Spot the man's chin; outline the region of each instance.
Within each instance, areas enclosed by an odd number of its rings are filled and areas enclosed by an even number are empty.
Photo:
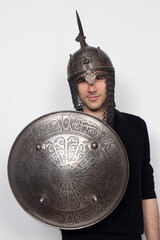
[[[98,112],[103,109],[100,107],[87,107],[88,110],[92,112]]]
[[[99,103],[95,104],[97,103],[93,104],[84,104],[83,102],[84,112],[94,112],[95,113],[101,111],[105,111],[105,104],[100,104],[102,103],[97,104]]]

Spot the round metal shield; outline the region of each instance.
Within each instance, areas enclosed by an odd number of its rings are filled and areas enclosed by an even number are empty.
[[[49,114],[39,118],[28,125],[19,135],[14,143],[10,153],[8,165],[8,173],[10,185],[14,195],[19,203],[25,211],[38,220],[44,223],[63,229],[76,229],[86,227],[96,223],[108,216],[116,207],[124,195],[128,180],[129,170],[127,154],[121,141],[115,132],[107,125],[101,121],[86,114],[78,112],[69,112],[63,111]]]

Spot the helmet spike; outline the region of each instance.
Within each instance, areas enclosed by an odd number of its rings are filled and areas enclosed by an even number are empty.
[[[78,13],[76,9],[76,16],[79,29],[79,33],[76,39],[74,39],[78,42],[80,42],[80,44],[82,51],[85,51],[85,47],[87,46],[87,42],[86,44],[85,40],[86,36],[85,38],[84,34],[80,18]]]

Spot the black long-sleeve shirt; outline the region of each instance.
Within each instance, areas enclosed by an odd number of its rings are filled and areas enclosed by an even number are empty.
[[[142,200],[147,199],[155,198],[156,196],[154,189],[153,170],[150,164],[150,154],[148,134],[146,125],[144,121],[139,117],[128,114],[123,114],[123,118],[118,116],[118,114],[115,116],[113,129],[118,135],[121,139],[124,145],[127,152],[129,161],[130,169],[130,173],[128,185],[125,193],[123,198],[115,210],[107,217],[105,219],[94,225],[83,229],[75,230],[62,230],[62,239],[65,240],[137,240],[141,239],[141,235],[143,232],[143,223]]]

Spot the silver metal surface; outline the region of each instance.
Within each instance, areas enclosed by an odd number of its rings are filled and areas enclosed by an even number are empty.
[[[73,54],[70,54],[70,60],[69,60],[67,69],[68,81],[72,80],[74,81],[76,77],[82,74],[86,74],[85,79],[89,84],[93,84],[95,80],[96,76],[94,73],[95,69],[97,71],[113,71],[114,73],[114,68],[112,63],[110,59],[106,53],[100,49],[100,47],[95,48],[88,45],[85,40],[86,38],[84,34],[80,18],[77,11],[76,10],[77,24],[78,22],[79,33],[76,39],[76,41],[80,43],[81,48]]]
[[[124,194],[127,185],[129,172],[128,161],[125,149],[120,139],[111,128],[99,120],[83,113],[77,112],[58,112],[43,116],[29,124],[19,135],[14,143],[10,153],[8,165],[8,173],[10,185],[14,195],[19,203],[25,211],[38,220],[44,223],[63,229],[75,229],[87,227],[98,222],[109,215],[116,207],[121,200]]]

